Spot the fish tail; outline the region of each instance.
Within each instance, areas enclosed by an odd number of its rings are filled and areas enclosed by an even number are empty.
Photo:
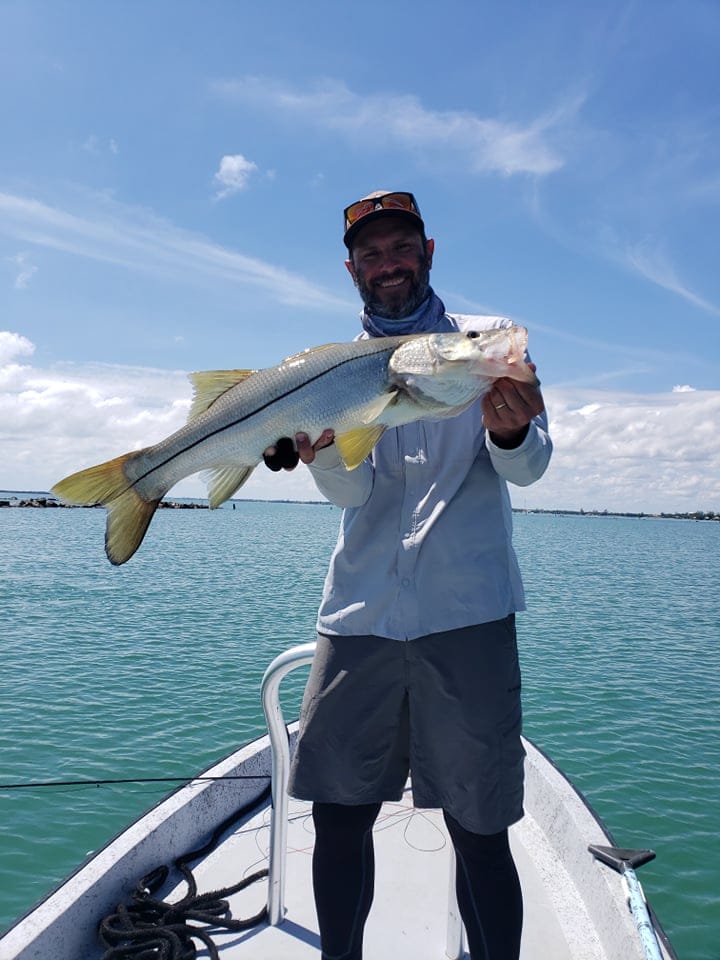
[[[108,511],[105,540],[106,555],[112,564],[121,565],[133,555],[141,544],[154,513],[163,496],[150,500],[143,498],[136,486],[126,475],[125,464],[139,453],[130,453],[66,477],[53,486],[51,492],[64,502],[82,506],[103,505]]]

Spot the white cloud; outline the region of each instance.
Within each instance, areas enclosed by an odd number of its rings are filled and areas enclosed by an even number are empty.
[[[258,171],[257,165],[240,154],[226,155],[221,158],[219,170],[214,174],[214,180],[221,186],[216,195],[218,199],[222,199],[246,188],[252,175]]]
[[[0,330],[0,372],[8,369],[11,365],[11,361],[18,357],[32,355],[35,350],[35,345],[28,339],[20,334],[9,331],[4,331]]]
[[[215,244],[204,237],[179,228],[145,211],[126,207],[105,196],[94,196],[91,214],[76,213],[46,204],[36,199],[0,192],[0,231],[22,242],[56,250],[72,255],[112,264],[129,270],[171,277],[182,283],[209,279],[258,287],[281,303],[325,309],[347,308],[346,302],[299,276],[274,265]]]
[[[82,144],[82,149],[88,153],[95,155],[108,151],[114,155],[117,155],[119,151],[118,143],[115,138],[102,138],[94,134],[90,134]]]
[[[0,467],[0,489],[46,491],[64,476],[79,469],[160,440],[185,424],[193,390],[185,372],[107,364],[57,364],[48,369],[17,363],[18,358],[30,356],[36,347],[27,338],[9,331],[0,331],[0,447],[4,453]],[[307,471],[273,474],[264,467],[258,469],[243,489],[243,495],[251,498],[321,500]],[[197,475],[183,481],[174,491],[177,496],[205,497],[205,483]]]
[[[547,475],[530,488],[511,488],[515,506],[530,508],[604,510],[620,512],[689,512],[720,509],[720,391],[684,391],[644,395],[544,386],[555,450]],[[33,344],[20,334],[0,331],[0,442],[4,454],[0,468],[0,489],[45,490],[68,473],[162,439],[184,423],[192,394],[184,372],[100,364],[65,364],[46,369],[16,362],[33,354]],[[306,469],[274,474],[260,465],[242,491],[242,496],[273,499],[320,499]],[[198,476],[181,482],[174,491],[177,496],[205,496],[205,486]]]
[[[561,148],[565,125],[578,113],[583,101],[582,97],[569,98],[554,109],[526,123],[503,119],[479,117],[469,111],[428,109],[416,96],[385,93],[362,96],[353,92],[340,82],[327,81],[305,91],[294,90],[266,77],[245,77],[240,79],[214,83],[215,92],[229,99],[276,111],[337,132],[356,141],[361,140],[365,148],[390,144],[442,160],[451,146],[453,165],[462,165],[472,173],[529,174],[544,176],[559,169],[566,163]]]
[[[7,259],[14,264],[20,269],[16,275],[14,283],[15,289],[21,290],[26,289],[30,281],[39,268],[29,262],[26,255],[21,252],[16,255]]]
[[[700,309],[716,315],[720,315],[720,307],[697,294],[681,281],[674,266],[670,262],[665,254],[650,242],[646,241],[638,244],[628,246],[626,250],[626,262],[635,270],[651,282],[681,297]]]
[[[571,509],[605,509],[618,512],[691,512],[699,509],[720,512],[720,431],[715,427],[720,418],[720,391],[675,391],[665,394],[633,394],[548,387],[544,389],[555,451],[547,475],[527,492],[527,500],[535,506],[549,508],[560,506]],[[514,491],[514,503],[523,505],[525,491]]]

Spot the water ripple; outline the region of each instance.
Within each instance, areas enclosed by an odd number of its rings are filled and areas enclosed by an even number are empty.
[[[153,522],[142,549],[127,566],[112,568],[102,554],[104,516],[101,511],[0,510],[0,598],[5,640],[0,692],[0,754],[3,782],[190,776],[264,730],[258,695],[266,663],[288,646],[313,639],[315,614],[340,512],[325,506],[250,503],[219,511],[161,511]],[[572,777],[622,845],[654,847],[659,857],[642,870],[643,884],[683,960],[705,960],[714,955],[720,881],[720,741],[716,733],[720,698],[720,524],[523,515],[516,518],[516,542],[527,587],[529,611],[519,619],[526,731]],[[93,850],[168,792],[164,785],[134,785],[0,791],[0,926],[9,922]],[[296,715],[305,678],[303,671],[287,679],[283,697],[288,715]]]

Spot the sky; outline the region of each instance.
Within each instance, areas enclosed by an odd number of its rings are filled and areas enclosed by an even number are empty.
[[[541,379],[556,452],[546,475],[532,487],[511,490],[517,508],[659,512],[720,511],[720,5],[714,0],[640,0],[597,2],[367,0],[363,3],[218,0],[0,0],[0,489],[44,491],[66,474],[159,440],[183,424],[191,401],[190,370],[267,367],[306,347],[356,336],[360,301],[343,264],[342,209],[373,189],[412,190],[436,244],[431,282],[450,312],[500,314],[529,328],[529,349]],[[276,475],[259,466],[239,497],[319,499],[307,469]],[[204,496],[204,482],[193,476],[173,489],[177,496]]]

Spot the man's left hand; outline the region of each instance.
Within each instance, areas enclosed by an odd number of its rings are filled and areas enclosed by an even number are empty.
[[[540,389],[540,381],[530,384],[506,378],[499,378],[482,400],[483,422],[494,443],[501,448],[510,449],[520,445],[527,434],[528,427],[533,418],[544,410],[544,403]],[[535,371],[535,364],[529,363],[530,368]]]
[[[275,444],[264,451],[263,458],[266,466],[276,472],[282,469],[290,471],[296,467],[299,461],[308,464],[314,462],[316,451],[334,443],[334,431],[326,428],[315,443],[311,444],[309,436],[305,432],[300,432],[295,435],[295,441],[288,437],[282,437]]]

